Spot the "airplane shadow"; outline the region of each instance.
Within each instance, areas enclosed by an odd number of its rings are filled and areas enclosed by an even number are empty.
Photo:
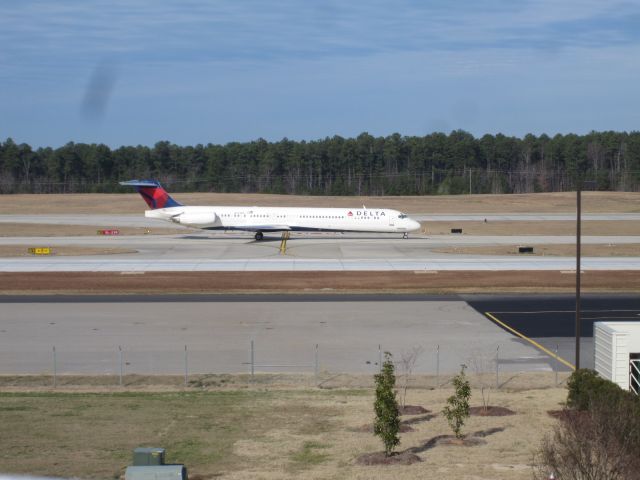
[[[281,241],[281,237],[269,237],[265,236],[262,240],[258,241],[252,238],[244,237],[228,236],[222,237],[185,235],[179,238],[190,240],[205,240],[209,241],[214,240],[243,240],[249,243],[262,243],[277,242]]]

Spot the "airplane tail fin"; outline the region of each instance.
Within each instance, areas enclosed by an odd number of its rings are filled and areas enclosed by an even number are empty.
[[[179,202],[175,201],[164,189],[158,181],[152,180],[132,180],[120,182],[120,185],[131,186],[135,187],[138,193],[140,194],[151,209],[156,209],[183,206]]]

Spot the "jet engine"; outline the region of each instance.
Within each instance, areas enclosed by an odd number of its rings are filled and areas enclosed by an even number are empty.
[[[183,225],[198,227],[210,226],[215,224],[217,218],[215,212],[209,211],[205,211],[201,212],[186,212],[173,216],[172,219],[174,222]]]

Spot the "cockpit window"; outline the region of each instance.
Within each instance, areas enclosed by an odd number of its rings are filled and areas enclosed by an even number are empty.
[[[402,219],[407,218],[407,215],[403,213],[400,213],[398,217],[398,218]]]

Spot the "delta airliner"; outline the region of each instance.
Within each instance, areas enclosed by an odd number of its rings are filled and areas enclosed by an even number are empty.
[[[151,180],[130,180],[119,184],[135,187],[152,210],[145,211],[145,217],[165,220],[189,227],[207,230],[234,230],[255,232],[255,240],[262,240],[265,232],[315,231],[326,232],[351,232],[402,233],[406,239],[409,232],[420,230],[420,224],[397,210],[374,208],[305,208],[283,207],[209,206],[185,206],[174,200],[162,187],[159,182]]]

